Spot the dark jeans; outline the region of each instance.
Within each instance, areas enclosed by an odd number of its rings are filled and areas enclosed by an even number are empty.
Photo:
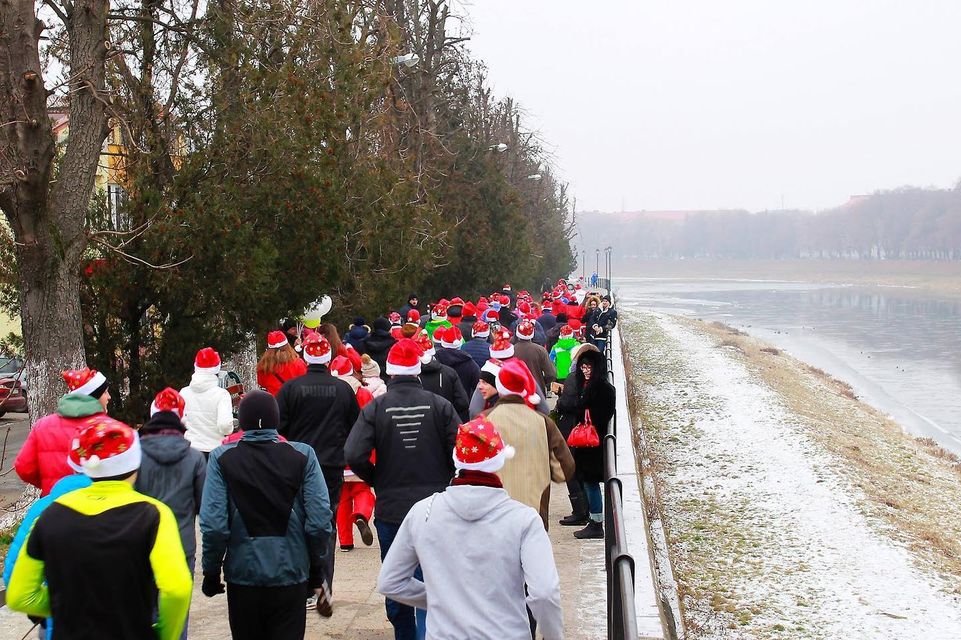
[[[238,585],[227,583],[227,591],[229,624],[233,640],[303,640],[305,634],[306,614],[304,603],[304,594],[307,588],[306,583],[280,587],[259,587]]]
[[[590,513],[594,515],[603,513],[603,497],[599,483],[584,482],[583,485],[584,491],[586,495]]]
[[[411,607],[386,598],[385,605],[387,616],[394,628],[394,634],[395,640],[423,640],[426,636],[426,611]],[[382,562],[385,557],[401,525],[382,521],[375,518],[374,524],[377,531]],[[423,580],[423,574],[419,565],[414,574],[415,578]]]
[[[343,485],[343,467],[321,467],[324,477],[328,492],[331,514],[331,534],[327,547],[324,562],[324,573],[330,587],[329,596],[333,593],[334,568],[337,543],[336,513],[340,500],[340,496]]]

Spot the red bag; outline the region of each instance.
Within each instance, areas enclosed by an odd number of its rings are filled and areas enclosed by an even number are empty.
[[[589,410],[585,410],[584,420],[573,428],[567,440],[569,447],[579,448],[598,447],[600,444],[599,435],[591,420]]]

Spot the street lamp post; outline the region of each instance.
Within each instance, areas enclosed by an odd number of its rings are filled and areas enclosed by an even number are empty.
[[[595,271],[594,273],[599,275],[599,259],[600,249],[596,249],[596,258]]]
[[[582,277],[582,279],[587,277],[586,276],[586,251],[582,250],[581,255]]]

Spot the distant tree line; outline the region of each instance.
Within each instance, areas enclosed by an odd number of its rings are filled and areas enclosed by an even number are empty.
[[[669,215],[578,213],[578,223],[582,246],[589,251],[610,245],[622,256],[644,258],[730,258],[785,259],[792,258],[961,260],[961,188],[945,190],[903,188],[854,198],[844,206],[818,213],[799,211],[773,211],[753,213],[741,210],[696,212]]]

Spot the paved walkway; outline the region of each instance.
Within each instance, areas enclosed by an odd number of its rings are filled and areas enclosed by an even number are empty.
[[[375,540],[374,547],[359,547],[348,553],[337,552],[334,588],[334,616],[324,620],[313,614],[309,615],[306,638],[313,640],[328,639],[388,640],[394,637],[384,612],[383,599],[374,589],[380,565],[379,551]],[[550,532],[562,585],[562,601],[568,638],[587,640],[606,636],[606,598],[602,541],[580,541],[573,538],[575,528],[553,525]],[[190,615],[190,638],[197,640],[222,640],[228,636],[226,597],[205,598],[200,591],[200,577],[198,573]],[[21,640],[32,626],[24,616],[3,607],[0,611],[0,640]],[[571,512],[565,485],[553,485],[551,505],[551,521],[555,521]]]

